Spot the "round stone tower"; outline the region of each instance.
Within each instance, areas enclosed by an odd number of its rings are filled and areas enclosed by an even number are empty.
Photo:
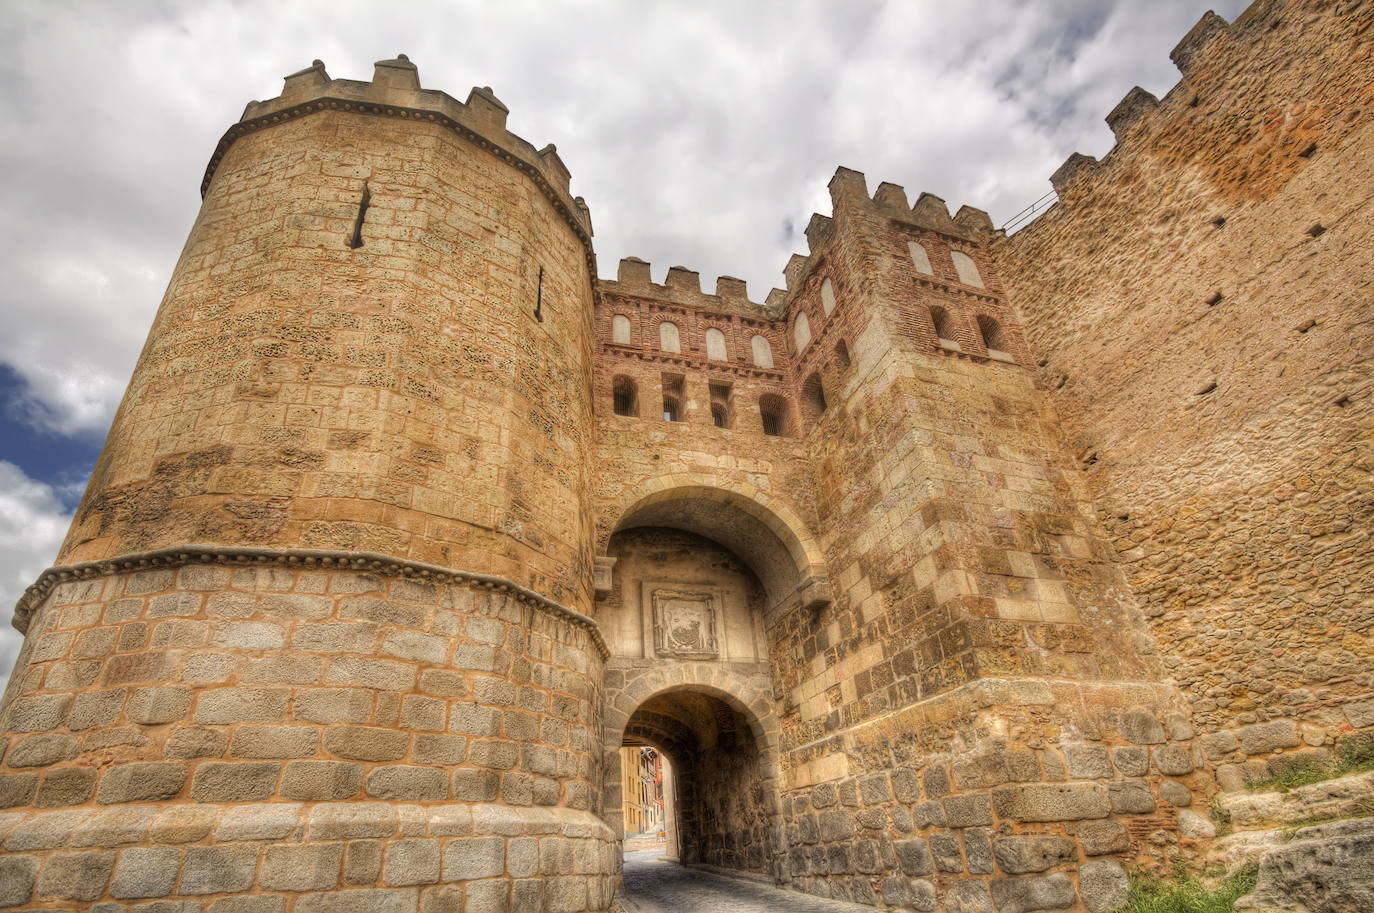
[[[228,896],[269,895],[231,910],[604,910],[617,860],[611,834],[597,817],[599,691],[605,646],[590,620],[592,532],[589,516],[593,267],[590,219],[552,145],[539,150],[505,130],[506,109],[488,89],[474,89],[466,102],[420,87],[416,67],[403,57],[378,63],[372,83],[330,79],[321,63],[288,77],[281,97],[252,105],[218,145],[207,172],[200,211],[58,562],[23,597],[14,621],[28,635],[5,699],[0,794],[0,907],[34,903],[78,910],[166,897],[206,911]]]

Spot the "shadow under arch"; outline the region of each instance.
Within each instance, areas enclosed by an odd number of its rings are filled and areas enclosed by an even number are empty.
[[[617,689],[608,689],[603,728],[603,772],[602,817],[623,841],[621,745],[648,744],[667,754],[674,766],[676,783],[688,798],[678,801],[678,847],[682,863],[700,863],[753,870],[783,881],[782,860],[777,850],[784,845],[780,795],[779,728],[766,678],[699,664],[643,669]],[[725,792],[740,794],[737,781],[708,782],[727,766],[719,763],[720,753],[738,747],[740,764],[750,766],[750,797],[764,821],[749,838],[750,847],[720,852],[720,847],[708,847],[699,811],[693,811],[693,802],[705,805]],[[723,748],[719,743],[704,745],[700,734],[674,704],[686,703],[683,698],[715,702],[733,712],[747,729],[748,744]]]
[[[684,530],[713,540],[743,558],[756,573],[768,596],[769,609],[797,601],[809,608],[831,600],[828,571],[821,550],[804,523],[787,505],[752,485],[693,474],[678,474],[652,479],[626,495],[617,521],[601,531],[599,551],[604,554],[611,534],[636,527],[664,527]]]

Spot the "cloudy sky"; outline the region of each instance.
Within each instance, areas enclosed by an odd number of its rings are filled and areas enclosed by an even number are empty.
[[[52,561],[198,204],[198,186],[212,147],[249,101],[278,95],[282,76],[321,58],[335,77],[370,79],[373,61],[404,52],[419,66],[422,85],[465,98],[470,85],[490,85],[511,110],[509,128],[538,146],[555,141],[592,211],[601,273],[610,277],[624,255],[648,258],[659,281],[670,264],[698,269],[708,290],[719,273],[744,277],[757,301],[776,283],[812,211],[828,211],[826,183],[838,163],[906,187],[912,198],[922,190],[988,210],[998,225],[1049,190],[1047,177],[1072,151],[1103,155],[1112,143],[1102,118],[1133,84],[1162,94],[1178,79],[1167,53],[1209,6],[1230,20],[1246,5],[1240,0],[857,0],[750,2],[523,2],[307,0],[8,0],[0,44],[0,278],[5,325],[0,337],[0,613]],[[0,681],[14,658],[19,635],[0,628]]]

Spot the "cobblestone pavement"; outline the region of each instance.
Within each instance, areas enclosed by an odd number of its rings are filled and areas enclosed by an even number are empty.
[[[729,877],[698,869],[687,868],[662,858],[661,851],[652,850],[625,853],[624,878],[628,900],[627,909],[636,913],[874,913],[874,908],[830,901],[746,879]]]

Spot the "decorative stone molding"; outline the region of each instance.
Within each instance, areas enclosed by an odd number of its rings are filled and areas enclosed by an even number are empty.
[[[717,637],[718,617],[721,600],[719,588],[710,586],[681,585],[663,582],[645,582],[643,603],[651,606],[654,650],[657,656],[681,659],[715,659],[720,655]]]
[[[57,585],[71,581],[95,579],[115,574],[158,568],[172,568],[195,564],[212,564],[242,567],[284,567],[294,569],[363,571],[397,577],[413,578],[444,585],[457,585],[502,592],[545,613],[587,630],[601,658],[609,658],[609,650],[595,620],[505,578],[447,568],[371,552],[315,549],[189,545],[161,549],[46,569],[25,591],[16,604],[13,625],[21,632],[26,631],[34,613]]]
[[[613,570],[618,558],[610,556],[598,556],[594,558],[593,579],[594,592],[599,596],[609,594],[613,589]]]

